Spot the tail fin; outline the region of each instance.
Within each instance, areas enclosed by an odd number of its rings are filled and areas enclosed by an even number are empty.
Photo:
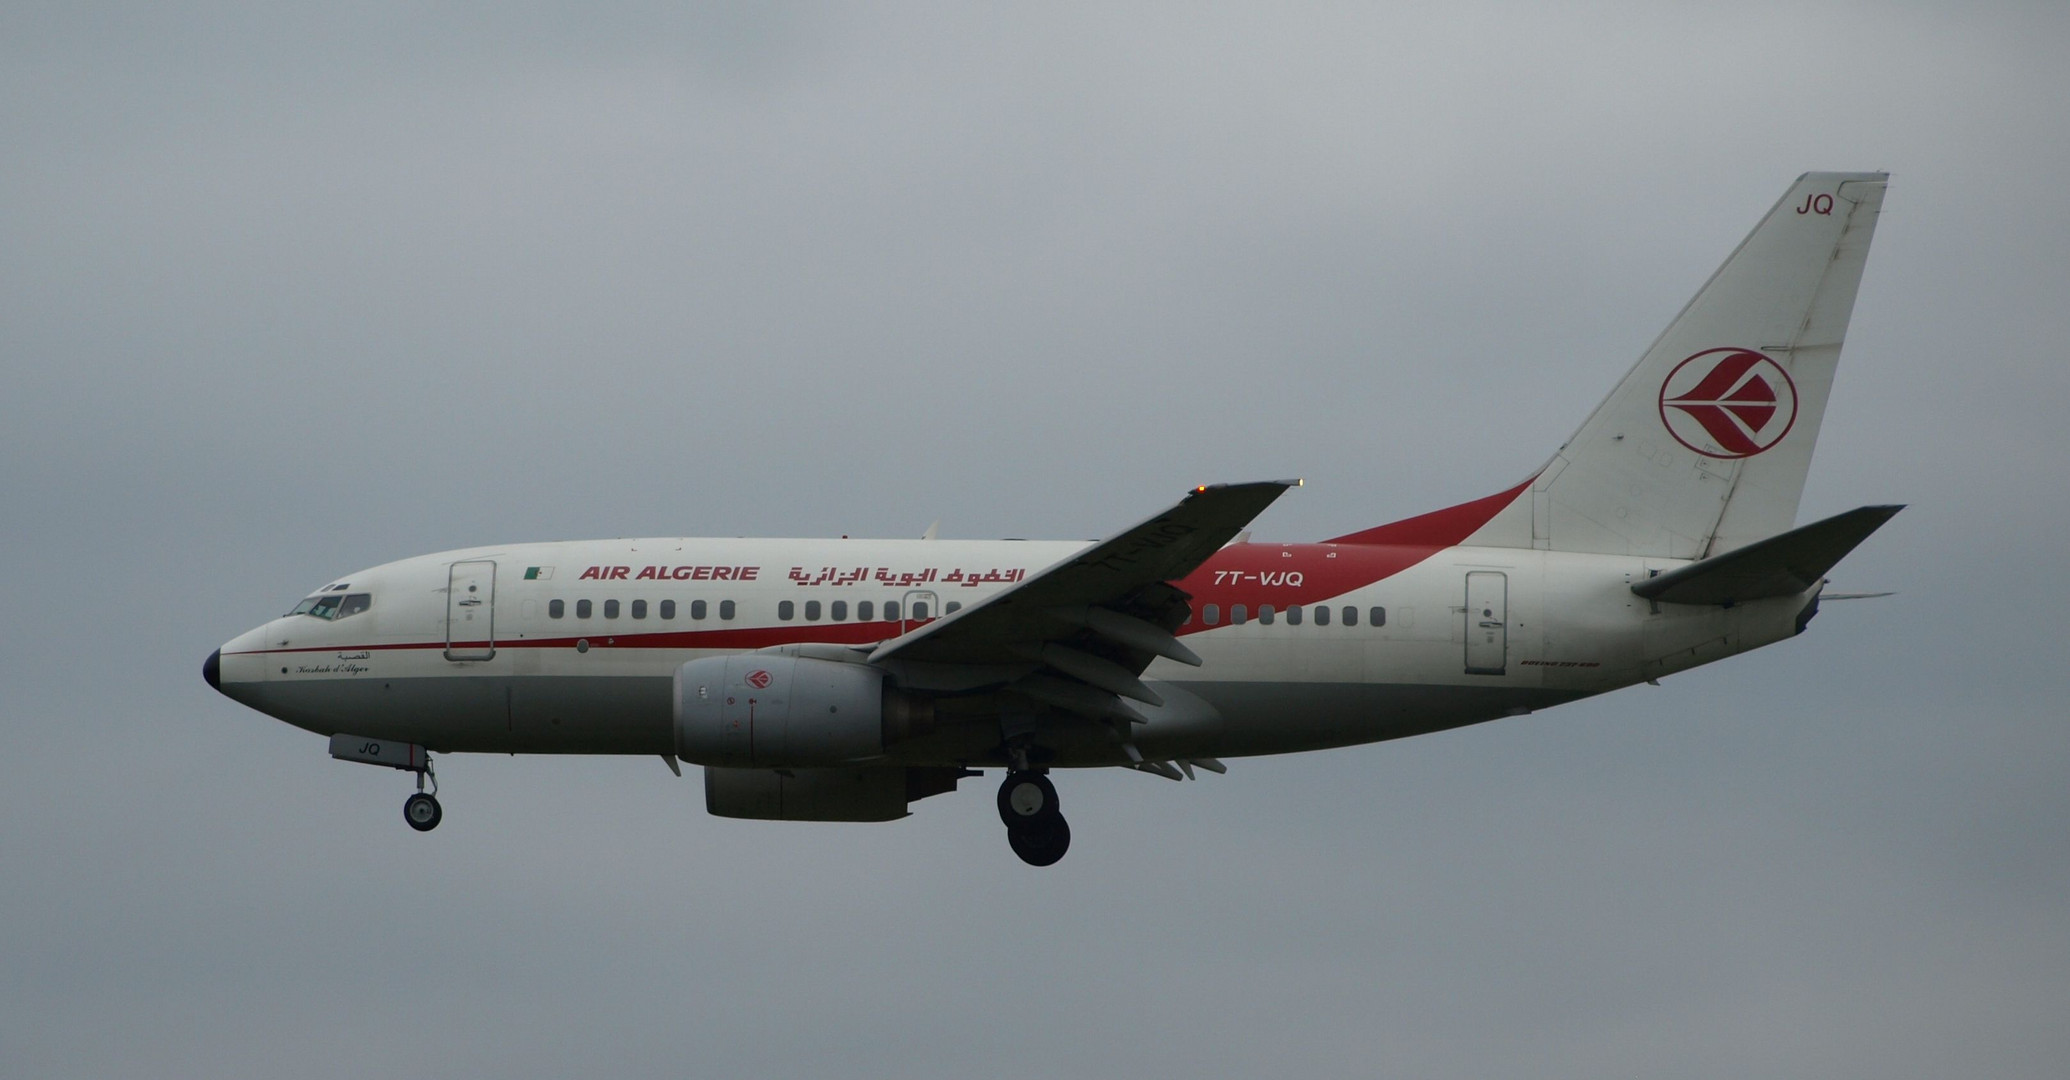
[[[1554,549],[1696,559],[1722,553],[1792,528],[1885,189],[1884,173],[1808,173],[1801,177],[1716,272],[1580,430],[1554,456],[1532,485],[1532,545]]]
[[[1517,496],[1483,516],[1462,540],[1469,544],[1695,559],[1735,549],[1792,528],[1885,188],[1884,173],[1808,173],[1801,177],[1737,248],[1577,432]],[[1338,539],[1357,543],[1392,527]]]

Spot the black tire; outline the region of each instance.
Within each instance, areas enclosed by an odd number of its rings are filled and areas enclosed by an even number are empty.
[[[412,795],[406,800],[404,811],[406,822],[414,829],[420,832],[427,832],[437,827],[442,819],[442,808],[436,798],[429,794],[420,792]]]
[[[1058,862],[1068,850],[1071,837],[1068,823],[1061,815],[1052,814],[1045,819],[1014,826],[1008,829],[1009,844],[1017,856],[1030,866],[1045,867]]]
[[[1002,784],[997,797],[997,805],[1002,822],[1010,828],[1057,816],[1060,811],[1056,790],[1045,775],[1032,771],[1010,772]]]

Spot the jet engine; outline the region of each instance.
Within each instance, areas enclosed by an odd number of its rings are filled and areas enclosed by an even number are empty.
[[[674,679],[674,723],[678,757],[706,766],[780,768],[840,765],[879,757],[888,746],[933,729],[932,701],[897,690],[879,668],[840,661],[762,653],[696,659],[679,666]]]

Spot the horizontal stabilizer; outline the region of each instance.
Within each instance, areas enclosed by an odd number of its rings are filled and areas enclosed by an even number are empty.
[[[1646,599],[1683,604],[1726,604],[1799,594],[1817,584],[1833,566],[1900,510],[1901,504],[1863,507],[1753,543],[1635,584],[1630,591]]]

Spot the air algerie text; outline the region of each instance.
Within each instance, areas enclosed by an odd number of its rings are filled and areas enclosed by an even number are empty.
[[[578,580],[641,580],[756,581],[761,568],[757,566],[650,566],[639,567],[636,574],[631,566],[590,566],[579,575]]]

